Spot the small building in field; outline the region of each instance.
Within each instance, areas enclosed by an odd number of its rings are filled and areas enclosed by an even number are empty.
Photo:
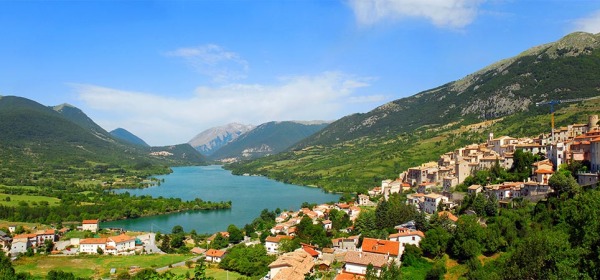
[[[205,260],[209,262],[214,262],[218,263],[222,261],[223,257],[226,255],[226,251],[221,250],[209,249],[210,250],[206,251],[206,255]]]
[[[88,230],[95,233],[96,232],[99,230],[99,220],[83,220],[82,225],[82,230]]]

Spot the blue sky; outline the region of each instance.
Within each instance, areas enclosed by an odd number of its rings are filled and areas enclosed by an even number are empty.
[[[32,99],[45,105],[74,104],[107,130],[123,127],[141,137],[151,145],[183,143],[207,128],[233,122],[257,124],[274,120],[333,120],[352,113],[369,111],[387,102],[414,94],[461,78],[499,60],[513,56],[531,47],[554,41],[574,31],[600,32],[600,1],[585,0],[563,1],[521,0],[314,0],[87,1],[0,1],[0,95],[15,95]]]

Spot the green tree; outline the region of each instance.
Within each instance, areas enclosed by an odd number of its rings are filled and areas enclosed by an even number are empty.
[[[520,243],[516,246],[515,250],[506,262],[504,278],[507,279],[575,279],[579,278],[579,273],[577,270],[577,264],[579,257],[576,250],[572,250],[567,234],[559,231],[538,231],[527,237]]]
[[[182,226],[178,225],[177,225],[172,228],[172,234],[183,234],[184,232],[184,230]]]
[[[452,235],[442,227],[436,226],[426,232],[425,237],[420,244],[424,254],[433,257],[439,257],[443,255],[446,251]]]
[[[2,250],[0,250],[0,279],[15,280],[17,279],[15,272],[15,271],[9,258],[6,256]]]
[[[240,229],[235,226],[235,225],[232,224],[228,226],[227,231],[229,234],[229,242],[235,244],[236,244],[242,241],[244,237],[244,235]]]
[[[402,266],[412,266],[419,262],[423,254],[423,252],[421,248],[415,245],[409,244],[407,244],[401,257],[401,260]]]
[[[452,239],[451,252],[454,257],[460,260],[465,261],[482,253],[482,249],[481,244],[485,235],[484,230],[478,222],[476,217],[471,215],[462,215],[457,222],[455,231]]]
[[[205,262],[203,258],[200,258],[194,270],[194,277],[191,279],[196,280],[212,280],[215,278],[206,276],[206,266]]]
[[[580,187],[577,182],[570,174],[566,174],[562,172],[555,172],[549,180],[548,183],[551,188],[556,192],[556,196],[559,197],[563,194],[567,194],[571,196],[575,193],[580,191]]]

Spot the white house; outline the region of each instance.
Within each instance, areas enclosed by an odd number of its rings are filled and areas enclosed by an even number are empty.
[[[345,267],[345,271],[349,273],[362,275],[366,275],[368,265],[372,264],[376,272],[378,276],[382,267],[388,264],[389,258],[386,254],[378,254],[365,252],[349,251],[344,257]]]
[[[440,194],[431,193],[424,196],[423,211],[428,214],[432,214],[436,212],[440,203],[449,201],[448,200],[448,198]]]
[[[425,236],[423,232],[419,231],[412,231],[406,228],[400,228],[398,233],[389,235],[389,240],[394,241],[400,242],[401,244],[400,249],[402,254],[406,245],[408,244],[418,246],[423,238],[425,238]]]
[[[130,251],[135,250],[135,237],[130,236],[123,234],[118,236],[114,236],[107,238],[106,249],[106,253],[118,254]]]
[[[330,220],[324,220],[323,222],[323,226],[326,231],[328,231],[332,230],[332,221]]]
[[[217,262],[217,263],[221,262],[223,258],[226,254],[226,251],[211,249],[209,249],[206,253],[206,258],[205,256],[206,261],[213,262]]]
[[[10,254],[14,256],[19,254],[20,253],[26,253],[27,249],[31,247],[31,244],[28,237],[23,237],[15,236],[15,238],[13,238],[12,243],[10,249]]]
[[[278,254],[279,250],[280,242],[285,239],[289,240],[293,238],[290,236],[282,235],[278,235],[276,236],[268,236],[265,240],[265,246],[268,254]]]
[[[97,220],[83,220],[82,225],[82,230],[88,230],[92,232],[97,232],[99,228],[99,221]]]
[[[84,239],[80,240],[79,251],[80,253],[97,254],[99,248],[104,252],[106,251],[107,243],[107,238],[86,238],[88,239]]]

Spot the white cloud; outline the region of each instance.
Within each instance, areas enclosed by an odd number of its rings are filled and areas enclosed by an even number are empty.
[[[351,112],[345,112],[348,104],[359,102],[378,102],[381,97],[360,96],[357,92],[358,88],[368,87],[367,79],[354,77],[338,72],[327,72],[314,76],[293,76],[281,78],[276,85],[245,84],[232,84],[216,87],[200,87],[188,98],[172,98],[151,93],[125,91],[93,85],[79,84],[71,84],[80,100],[85,104],[84,110],[90,114],[99,124],[108,129],[119,127],[128,129],[153,145],[162,145],[186,142],[198,133],[207,128],[232,122],[239,122],[257,125],[268,121],[336,119]]]
[[[430,21],[435,25],[439,27],[461,28],[471,23],[476,17],[478,13],[478,7],[484,0],[350,0],[350,4],[354,12],[359,23],[365,25],[371,25],[383,20],[397,20],[407,18],[424,18]]]
[[[579,19],[574,22],[575,26],[575,31],[581,31],[593,33],[599,33],[600,31],[600,10],[598,10],[588,16],[584,18]]]
[[[249,66],[248,62],[235,52],[227,51],[223,47],[213,44],[209,44],[191,48],[182,48],[172,51],[166,53],[167,56],[182,58],[193,68],[201,74],[208,76],[215,82],[222,83],[246,78],[246,74],[248,70]]]

